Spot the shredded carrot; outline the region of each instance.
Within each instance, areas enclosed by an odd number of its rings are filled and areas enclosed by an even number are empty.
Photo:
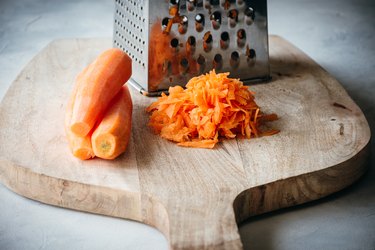
[[[272,121],[278,119],[276,114],[264,115],[254,100],[254,93],[238,79],[228,78],[229,73],[221,73],[217,74],[213,69],[211,72],[191,79],[187,84],[185,89],[179,86],[169,87],[169,95],[164,94],[160,97],[145,110],[151,112],[149,126],[158,134],[162,137],[171,141],[177,142],[180,146],[204,148],[212,148],[219,142],[219,138],[234,138],[237,136],[248,138],[275,134],[279,132],[278,130],[261,131],[260,126],[268,121]]]

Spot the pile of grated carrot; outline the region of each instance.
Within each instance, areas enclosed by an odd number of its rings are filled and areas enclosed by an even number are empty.
[[[169,87],[169,95],[164,94],[160,97],[145,110],[151,113],[149,125],[157,134],[166,139],[176,142],[181,146],[204,148],[213,148],[219,141],[219,137],[234,138],[238,135],[247,138],[276,134],[280,131],[277,130],[260,131],[260,126],[266,121],[272,121],[278,119],[276,114],[265,115],[261,112],[254,100],[254,93],[250,91],[240,80],[236,79],[228,78],[229,73],[216,73],[213,69],[211,72],[191,79],[187,84],[185,89],[179,86]]]

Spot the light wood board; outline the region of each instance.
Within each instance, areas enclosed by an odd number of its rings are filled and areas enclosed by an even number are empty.
[[[65,107],[76,75],[101,52],[112,45],[110,39],[74,39],[53,41],[30,62],[12,84],[0,106],[0,180],[10,189],[19,194],[48,204],[105,215],[132,219],[154,226],[164,233],[173,249],[242,249],[237,224],[250,216],[303,203],[323,197],[346,187],[358,179],[366,170],[366,161],[369,151],[370,129],[362,112],[338,82],[302,52],[280,37],[270,36],[270,57],[272,76],[272,82],[251,86],[256,93],[256,101],[266,113],[277,113],[280,119],[269,125],[282,131],[277,135],[252,139],[225,140],[212,150],[180,147],[153,134],[147,126],[148,116],[144,109],[156,98],[145,97],[131,90],[134,104],[132,137],[127,152],[115,161],[100,160],[80,161],[70,154],[64,134],[63,126]]]

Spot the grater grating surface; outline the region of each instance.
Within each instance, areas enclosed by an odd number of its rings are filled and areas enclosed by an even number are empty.
[[[184,86],[190,78],[214,69],[218,72],[231,72],[230,77],[239,78],[246,83],[258,80],[264,80],[269,79],[267,14],[267,0],[177,0],[115,0],[115,11],[113,45],[123,50],[133,58],[133,74],[130,83],[142,93],[148,95],[154,95],[166,90],[171,86],[178,85]]]

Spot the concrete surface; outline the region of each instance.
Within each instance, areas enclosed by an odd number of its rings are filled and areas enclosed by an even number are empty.
[[[375,0],[269,0],[269,32],[283,36],[309,55],[341,82],[351,96],[363,110],[370,124],[373,134],[375,130]],[[324,199],[300,206],[253,218],[239,227],[245,249],[375,249],[375,165],[372,159],[367,173],[359,182],[343,191]],[[162,234],[152,228],[136,222],[83,213],[50,206],[18,196],[0,184],[0,249],[156,249],[167,249],[168,245]],[[0,101],[5,94],[8,87],[29,60],[52,40],[60,38],[87,37],[108,37],[112,35],[112,28],[114,1],[108,0],[59,1],[55,0],[0,0]],[[373,139],[370,151],[375,152]]]

